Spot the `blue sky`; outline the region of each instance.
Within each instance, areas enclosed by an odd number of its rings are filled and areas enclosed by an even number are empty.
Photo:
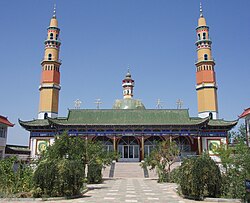
[[[9,129],[8,143],[28,145],[29,133],[19,126],[18,119],[29,120],[37,117],[39,101],[39,88],[41,69],[40,63],[44,52],[44,42],[46,35],[46,29],[52,16],[54,1],[57,5],[57,16],[61,30],[60,38],[62,42],[60,56],[62,60],[61,73],[61,85],[59,111],[59,116],[67,116],[67,108],[74,108],[74,101],[79,98],[83,103],[81,108],[95,108],[95,99],[100,98],[103,103],[100,108],[111,108],[115,100],[122,97],[122,91],[121,82],[125,75],[129,63],[132,76],[135,81],[135,88],[134,97],[140,99],[148,109],[156,108],[156,101],[159,97],[163,101],[164,108],[176,108],[176,100],[180,98],[184,101],[184,108],[189,108],[190,116],[197,116],[197,99],[195,87],[195,69],[196,51],[195,42],[196,38],[195,31],[199,14],[199,0],[76,0],[72,1],[64,0],[57,1],[48,0],[0,1],[1,43],[0,55],[1,63],[0,114],[8,117],[11,122],[15,123],[15,127]],[[218,86],[219,117],[228,120],[235,120],[242,111],[249,106],[249,95],[250,23],[250,0],[202,0],[204,15],[210,28],[210,35],[213,41],[212,52],[216,62],[215,68]]]

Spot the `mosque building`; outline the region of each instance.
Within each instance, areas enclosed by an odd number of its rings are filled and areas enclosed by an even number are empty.
[[[200,154],[204,151],[208,151],[211,156],[216,156],[214,149],[223,143],[226,144],[228,131],[236,125],[238,121],[226,121],[218,118],[217,86],[215,75],[215,62],[212,56],[211,41],[209,35],[209,28],[203,15],[202,8],[200,8],[200,16],[196,30],[197,40],[195,44],[197,48],[196,77],[196,87],[198,102],[198,117],[190,117],[188,109],[146,109],[144,105],[140,100],[134,99],[134,80],[129,70],[122,81],[123,95],[123,99],[116,100],[112,109],[69,109],[67,117],[58,117],[58,109],[60,85],[60,65],[59,54],[61,42],[59,40],[60,31],[57,20],[55,10],[49,26],[47,30],[47,38],[45,41],[45,50],[44,57],[41,63],[42,69],[41,83],[39,87],[40,93],[40,99],[38,119],[27,121],[19,120],[19,124],[28,131],[30,132],[30,144],[31,156],[34,158],[49,145],[53,144],[55,136],[67,131],[69,136],[78,136],[84,139],[102,141],[108,151],[117,151],[120,155],[119,161],[133,162],[142,161],[152,150],[158,141],[169,140],[177,143],[181,151],[180,156],[195,155]]]

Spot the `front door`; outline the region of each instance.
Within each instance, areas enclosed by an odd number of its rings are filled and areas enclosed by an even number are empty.
[[[130,137],[125,137],[121,138],[121,139],[118,144],[118,149],[119,157],[118,161],[123,162],[138,162],[139,160],[139,146],[137,141],[134,136],[133,138],[132,136]]]

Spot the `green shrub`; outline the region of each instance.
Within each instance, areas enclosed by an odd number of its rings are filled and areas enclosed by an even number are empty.
[[[88,183],[101,183],[102,181],[102,165],[101,165],[97,163],[92,163],[88,165],[88,170],[87,177]]]
[[[198,199],[202,199],[205,197],[217,197],[220,195],[221,191],[222,178],[220,172],[219,168],[213,160],[206,154],[202,155],[203,156],[189,158],[184,160],[180,168],[180,176],[181,182],[180,180],[181,191],[183,195],[191,198]]]
[[[0,195],[1,197],[14,196],[14,194],[20,193],[24,193],[29,192],[32,187],[32,181],[33,171],[31,167],[30,167],[25,163],[20,160],[17,159],[17,157],[12,157],[1,160],[0,161]]]
[[[51,160],[53,161],[44,161],[39,164],[35,172],[34,177],[34,183],[35,187],[34,196],[38,197],[47,196],[68,196],[79,195],[83,186],[84,180],[84,167],[79,161],[75,160],[62,159],[57,161]]]
[[[178,167],[176,168],[174,168],[170,173],[170,182],[173,183],[179,183],[180,181],[180,168]]]

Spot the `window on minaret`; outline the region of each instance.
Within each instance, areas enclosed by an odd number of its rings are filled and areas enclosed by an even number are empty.
[[[200,34],[198,34],[198,40],[202,39],[201,38]]]
[[[52,54],[48,54],[48,60],[52,60]]]
[[[204,54],[204,60],[208,60],[208,55],[206,54]]]
[[[203,33],[203,39],[206,39],[206,33]]]
[[[56,40],[58,40],[58,34],[56,34]]]

